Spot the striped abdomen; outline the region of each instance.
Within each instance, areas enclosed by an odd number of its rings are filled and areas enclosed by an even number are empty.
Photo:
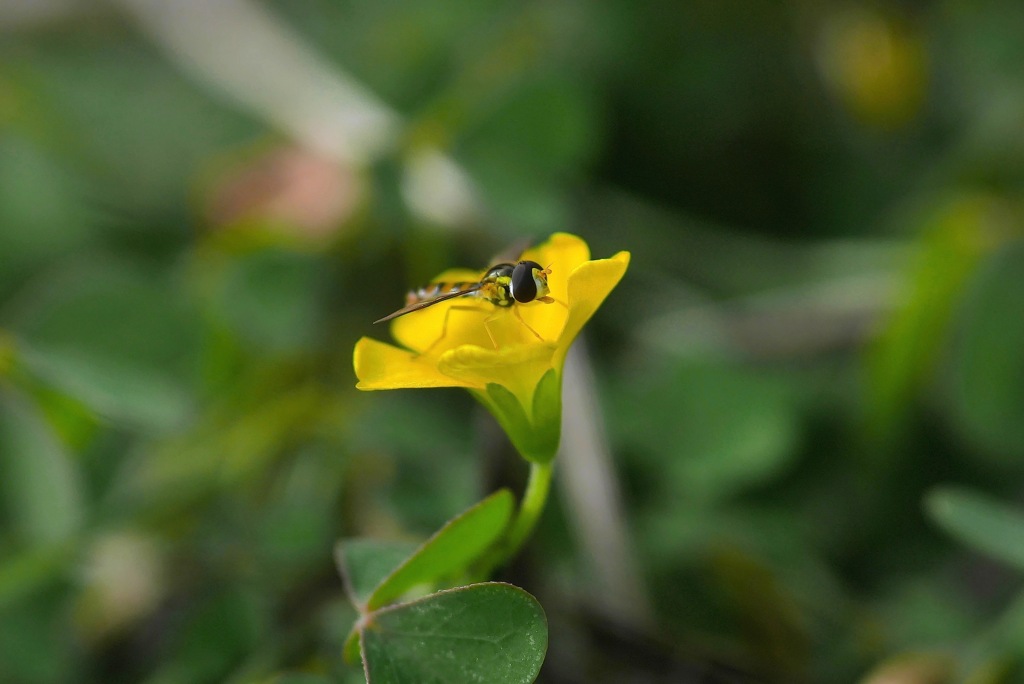
[[[482,283],[476,282],[439,282],[430,284],[408,292],[406,298],[406,306],[412,305],[417,303],[429,301],[445,295],[453,295],[461,292],[465,294],[471,294],[480,289]]]

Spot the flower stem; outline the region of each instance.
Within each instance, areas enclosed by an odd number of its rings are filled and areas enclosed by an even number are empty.
[[[544,509],[549,492],[553,470],[552,461],[541,465],[532,461],[528,480],[517,516],[511,526],[503,547],[507,554],[503,561],[513,557],[531,535]]]
[[[505,537],[493,551],[485,557],[479,565],[479,576],[490,576],[493,570],[506,563],[518,553],[523,545],[530,537],[544,509],[549,492],[553,471],[553,462],[541,464],[531,461],[528,481],[516,516],[510,525]]]

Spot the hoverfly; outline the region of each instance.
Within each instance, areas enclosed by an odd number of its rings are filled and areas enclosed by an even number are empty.
[[[490,267],[477,282],[437,282],[407,293],[406,306],[374,322],[375,324],[384,322],[425,309],[441,302],[462,297],[473,297],[490,303],[499,308],[494,313],[483,320],[485,327],[493,345],[498,346],[486,325],[501,309],[511,309],[519,321],[540,341],[546,341],[522,317],[516,305],[539,301],[547,304],[559,302],[551,296],[547,280],[551,272],[550,267],[543,267],[535,261],[521,260],[516,263],[504,262]],[[424,353],[441,341],[447,333],[448,313],[457,308],[469,309],[477,307],[453,307],[446,312],[441,335]]]

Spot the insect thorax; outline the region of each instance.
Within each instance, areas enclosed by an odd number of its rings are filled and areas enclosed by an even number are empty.
[[[509,307],[515,303],[511,291],[511,278],[515,265],[508,263],[502,263],[492,267],[486,272],[481,281],[481,287],[476,295],[499,307]]]

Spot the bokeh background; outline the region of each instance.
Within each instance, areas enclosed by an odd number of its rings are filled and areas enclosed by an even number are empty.
[[[401,305],[404,290],[453,265],[484,267],[505,245],[566,229],[586,238],[596,257],[631,250],[631,270],[588,328],[566,381],[567,439],[557,494],[524,558],[504,576],[536,594],[548,611],[552,639],[541,682],[1013,682],[1024,676],[1024,547],[1024,242],[1024,5],[1017,0],[865,2],[547,0],[531,2],[256,0],[0,0],[0,682],[143,682],[362,681],[339,657],[351,619],[330,554],[339,536],[422,537],[500,484],[516,485],[523,471],[483,411],[458,390],[357,393],[350,363],[355,340],[388,332],[369,323]]]

